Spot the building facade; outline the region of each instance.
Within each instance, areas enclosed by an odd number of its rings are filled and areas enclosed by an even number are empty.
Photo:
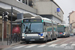
[[[75,22],[75,11],[72,11],[69,16],[69,22],[70,24],[74,22]]]
[[[72,11],[69,15],[69,22],[71,30],[71,33],[74,28],[75,30],[75,11]]]
[[[37,10],[37,14],[42,16],[45,17],[46,17],[58,22],[58,23],[62,23],[63,21],[63,17],[64,11],[63,13],[62,9],[56,4],[57,3],[52,0],[51,1],[49,0],[35,0],[34,3],[33,7]],[[60,8],[60,11],[58,13],[58,8]]]
[[[4,30],[5,28],[4,36],[6,39],[7,32],[10,34],[10,30],[11,26],[9,22],[8,21],[12,20],[11,19],[11,7],[13,7],[13,15],[12,19],[14,22],[17,18],[18,17],[17,14],[21,13],[24,15],[22,16],[23,18],[28,17],[33,17],[34,15],[34,17],[39,15],[43,17],[46,17],[50,19],[54,20],[58,23],[62,23],[63,21],[63,14],[64,14],[61,8],[52,0],[0,0],[0,20],[1,24],[0,22],[0,28],[2,28],[2,17],[2,13],[6,11],[9,12],[8,19],[7,23],[5,23]],[[2,29],[0,31],[0,39],[2,36]],[[57,12],[57,8],[60,8],[59,12]],[[8,30],[9,31],[7,31],[7,30]]]
[[[2,38],[2,14],[3,14],[3,12],[7,11],[10,14],[8,16],[8,20],[11,21],[11,7],[13,7],[13,17],[12,17],[13,22],[15,20],[17,19],[17,15],[18,13],[23,13],[24,14],[24,17],[31,17],[31,16],[36,16],[36,9],[32,8],[31,6],[29,6],[28,1],[26,1],[26,3],[25,2],[22,2],[22,0],[0,0],[0,27],[1,29],[0,29],[0,38]],[[11,29],[11,26],[10,23],[8,21],[4,23],[4,38],[6,38],[6,35],[11,33],[10,31],[12,31],[10,30]],[[8,31],[9,30],[9,31]],[[8,32],[8,33],[7,33]]]

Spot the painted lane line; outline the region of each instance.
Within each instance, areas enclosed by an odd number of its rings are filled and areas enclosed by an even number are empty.
[[[63,48],[69,50],[70,48],[70,50],[75,48],[72,46],[67,46]]]
[[[58,44],[52,44],[50,45],[48,46],[50,47],[54,47]]]
[[[30,48],[35,46],[37,45],[32,45],[25,47],[26,48]]]
[[[39,47],[43,47],[47,45],[45,44],[43,45],[37,46]]]
[[[51,44],[60,40],[62,39],[59,39],[51,42],[45,43],[47,44]]]
[[[59,46],[63,47],[68,45],[67,44],[62,44]]]
[[[70,38],[70,39],[67,40],[67,39],[64,41],[59,44],[62,44],[71,40],[72,39],[74,38]]]
[[[23,46],[14,47],[13,49],[18,49],[24,47],[25,47],[25,45]]]
[[[75,46],[75,44],[70,45],[73,46]]]

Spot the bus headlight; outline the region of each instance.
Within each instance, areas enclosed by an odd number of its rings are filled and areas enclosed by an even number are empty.
[[[26,36],[25,33],[22,33],[22,36]]]
[[[22,37],[23,40],[25,37]]]
[[[39,37],[42,38],[44,38],[44,36]]]
[[[65,35],[65,33],[62,34]]]
[[[63,35],[65,35],[64,33]]]

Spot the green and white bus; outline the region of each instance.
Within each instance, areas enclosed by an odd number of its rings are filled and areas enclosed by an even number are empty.
[[[57,26],[58,32],[58,37],[69,37],[70,35],[70,31],[69,26],[67,26],[63,24]]]
[[[45,41],[50,40],[57,39],[57,33],[58,35],[57,27],[57,23],[47,18],[39,17],[30,17],[32,18],[28,18],[22,19],[22,26],[21,30],[22,36],[21,40],[23,41],[27,41],[25,42],[28,43],[32,41],[42,41],[47,42]]]

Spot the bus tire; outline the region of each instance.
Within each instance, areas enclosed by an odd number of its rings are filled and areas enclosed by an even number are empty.
[[[50,41],[52,41],[53,40],[51,36]]]
[[[70,35],[67,36],[70,37]]]
[[[57,39],[57,34],[55,39],[56,41]]]
[[[47,40],[47,35],[46,38],[44,41],[46,44]]]
[[[53,39],[51,35],[50,41],[54,40]]]
[[[57,34],[56,37],[52,40],[56,40],[57,38]]]
[[[48,41],[46,40],[42,41],[45,43]]]
[[[54,38],[54,40],[57,40],[57,38]]]
[[[64,36],[65,39],[67,36]]]

